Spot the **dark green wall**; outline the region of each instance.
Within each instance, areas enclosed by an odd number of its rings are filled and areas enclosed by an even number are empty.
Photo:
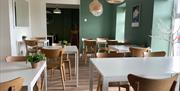
[[[47,14],[47,18],[49,22],[49,24],[47,24],[47,33],[50,34],[56,34],[58,38],[57,40],[58,40],[57,42],[62,40],[66,40],[70,41],[70,31],[71,31],[77,26],[79,26],[79,9],[61,9],[62,14],[61,12],[61,14]],[[49,11],[53,11],[55,9],[49,8],[48,9]]]
[[[103,7],[103,13],[102,15],[97,17],[98,16],[93,16],[89,11],[89,5],[91,1],[92,3],[92,0],[81,0],[80,10],[80,41],[82,41],[81,39],[84,38],[89,38],[96,39],[98,37],[104,37],[112,39],[116,38],[115,37],[115,9],[114,11],[115,6],[107,3],[105,0],[98,0],[102,3]],[[87,19],[87,22],[84,21],[84,19]]]
[[[126,0],[126,10],[125,31],[125,41],[127,41],[131,43],[141,44],[145,45],[150,46],[151,43],[149,42],[151,41],[150,37],[147,36],[151,34],[152,26],[153,8],[154,0]],[[140,26],[135,28],[131,27],[132,19],[132,10],[133,6],[135,6],[136,5],[140,5],[141,9],[140,7]]]

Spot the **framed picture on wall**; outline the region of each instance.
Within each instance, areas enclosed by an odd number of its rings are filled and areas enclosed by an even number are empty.
[[[140,23],[140,5],[136,5],[132,7],[132,22],[131,26],[134,27],[139,27]]]

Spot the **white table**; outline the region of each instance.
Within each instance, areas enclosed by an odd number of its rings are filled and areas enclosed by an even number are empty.
[[[122,53],[126,52],[130,52],[129,48],[132,47],[138,48],[142,48],[144,47],[139,47],[136,45],[109,45],[109,47],[108,45],[109,49],[114,50],[120,52],[124,52]]]
[[[44,75],[45,87],[45,91],[47,91],[47,78],[46,65],[46,61],[41,61],[39,67],[40,68],[34,69],[33,70],[30,64],[30,63],[25,64],[27,63],[25,62],[11,62],[7,63],[7,62],[1,60],[0,63],[0,83],[3,82],[8,81],[14,79],[18,77],[20,77],[24,78],[24,81],[23,86],[27,86],[28,90],[27,88],[27,91],[33,91],[33,88],[38,79],[41,75],[43,72],[44,70]]]
[[[64,52],[68,54],[74,54],[75,56],[75,69],[76,81],[76,85],[78,88],[78,81],[79,77],[78,79],[79,75],[78,77],[79,71],[79,54],[77,46],[65,46],[64,48]]]
[[[76,85],[78,88],[78,78],[79,80],[78,76],[79,78],[78,72],[79,74],[79,54],[77,46],[65,46],[64,49],[64,53],[69,54],[74,54],[75,56],[75,69],[76,81]],[[61,46],[46,46],[48,47],[44,47],[42,48],[49,49],[54,49],[61,48]]]
[[[112,81],[127,81],[127,75],[131,73],[143,76],[154,76],[170,74],[175,73],[180,73],[180,57],[142,57],[133,57],[129,58],[91,58],[90,61],[90,91],[93,91],[93,67],[95,67],[99,72],[102,76],[103,82],[103,91],[108,91],[108,83]],[[178,85],[177,83],[177,88],[175,89],[178,89]],[[179,87],[180,89],[180,84]],[[178,91],[180,90],[175,90]]]

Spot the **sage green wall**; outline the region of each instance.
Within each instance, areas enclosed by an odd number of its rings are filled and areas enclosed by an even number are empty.
[[[167,53],[168,51],[169,43],[164,39],[168,39],[168,35],[164,33],[166,32],[166,33],[170,31],[172,20],[172,15],[173,1],[175,0],[161,0],[163,1],[157,0],[159,1],[155,1],[154,4],[154,12],[152,33],[152,38],[151,47],[153,51],[162,50],[166,51]]]
[[[145,45],[150,46],[151,39],[147,36],[151,34],[152,27],[153,7],[154,0],[126,0],[126,13],[125,30],[125,41],[127,41],[131,43],[141,44]],[[135,6],[136,5],[140,5],[141,9],[140,7],[140,26],[136,28],[132,28],[131,26],[132,20],[132,10],[133,6]]]
[[[81,40],[80,45],[82,41],[82,38],[89,38],[96,39],[98,37],[104,37],[114,39],[115,37],[115,27],[114,29],[115,23],[115,17],[114,19],[115,13],[115,9],[114,11],[115,6],[107,3],[105,0],[98,0],[102,3],[103,7],[103,13],[102,15],[97,17],[98,16],[93,16],[89,11],[89,6],[90,2],[94,1],[92,0],[81,0],[80,11],[80,42]],[[87,19],[87,22],[84,21],[84,19]]]

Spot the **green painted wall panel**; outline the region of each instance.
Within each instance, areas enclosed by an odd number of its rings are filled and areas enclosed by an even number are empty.
[[[80,42],[81,40],[80,44],[81,46],[82,38],[89,38],[96,39],[98,37],[104,37],[108,38],[112,39],[110,38],[115,38],[115,27],[114,29],[115,24],[115,20],[114,15],[115,17],[115,12],[114,8],[117,6],[109,4],[104,0],[98,0],[102,3],[103,7],[103,13],[102,15],[97,17],[98,16],[93,16],[89,11],[89,5],[91,1],[92,3],[92,0],[81,0],[80,11]],[[84,19],[88,19],[87,20],[85,23]]]
[[[151,34],[152,26],[153,9],[153,6],[154,0],[127,0],[126,5],[127,6],[126,9],[126,14],[125,31],[125,41],[127,41],[131,43],[141,44],[145,45],[150,46],[151,42],[149,37],[146,35],[150,35]],[[136,5],[140,5],[141,9],[140,7],[140,26],[135,28],[133,27],[131,27],[132,19],[132,8]]]

